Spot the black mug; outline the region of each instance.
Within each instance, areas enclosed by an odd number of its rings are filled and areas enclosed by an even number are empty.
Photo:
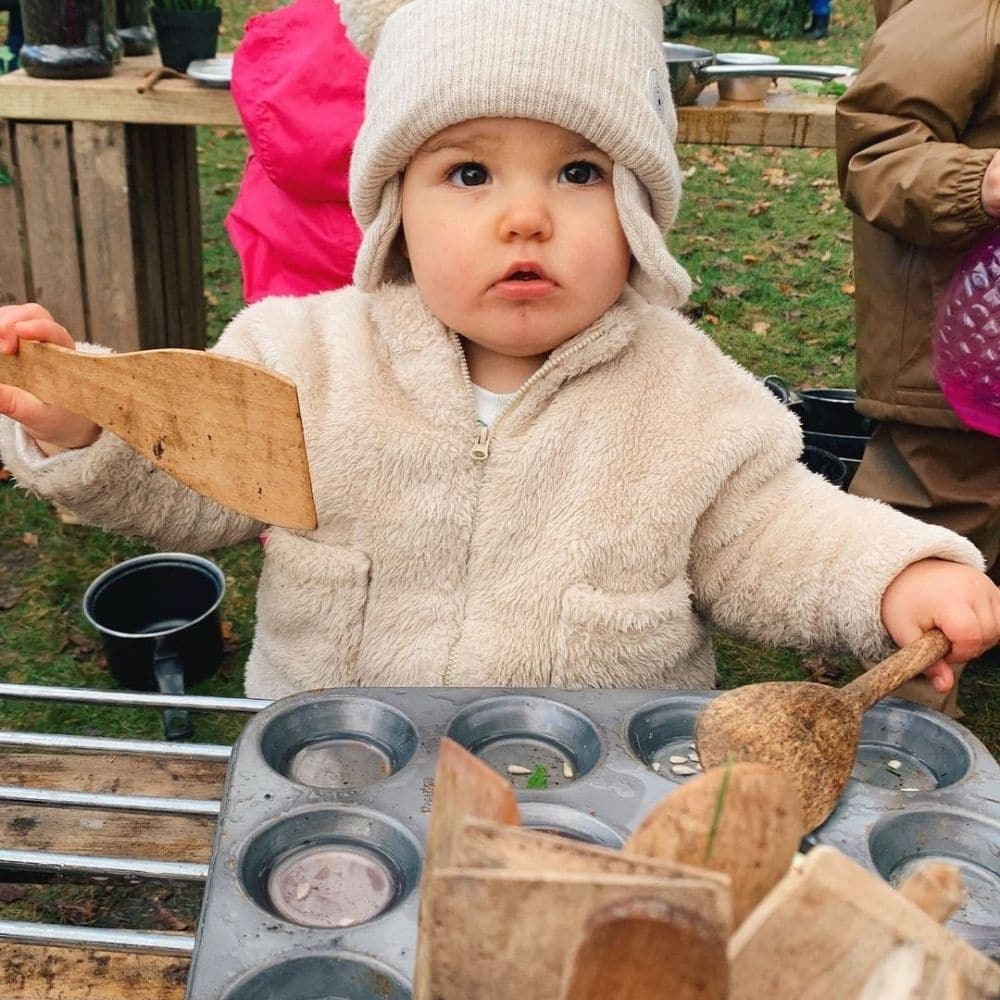
[[[107,570],[89,585],[83,600],[84,615],[100,633],[111,673],[122,686],[136,690],[158,690],[163,693],[183,694],[185,682],[195,683],[215,674],[222,660],[223,646],[219,609],[225,590],[225,577],[217,565],[202,557],[181,553],[156,553],[130,559]],[[190,738],[193,731],[186,711],[170,709],[163,712],[165,737],[169,740]]]

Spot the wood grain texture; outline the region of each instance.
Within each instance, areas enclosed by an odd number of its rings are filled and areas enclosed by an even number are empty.
[[[83,279],[78,243],[68,131],[65,125],[33,124],[19,123],[15,131],[16,152],[20,177],[24,179],[21,190],[32,283],[28,296],[47,308],[59,323],[66,327],[77,340],[90,339],[85,313]]]
[[[184,1000],[189,961],[177,957],[88,951],[64,948],[42,948],[0,943],[0,995],[6,1000]]]
[[[929,957],[924,968],[921,990],[929,988],[928,978],[940,976],[940,963],[960,971],[967,1000],[985,1000],[1000,993],[1000,966],[939,924],[876,875],[864,869],[832,848],[821,846],[810,851],[771,892],[729,940],[731,998],[735,1000],[827,1000],[831,997],[856,997],[891,952],[901,944],[915,944]]]
[[[73,127],[72,142],[79,196],[80,227],[91,339],[120,352],[138,350],[141,346],[139,331],[139,307],[135,277],[135,252],[131,219],[130,196],[124,125],[78,122]]]
[[[11,123],[0,119],[0,168],[12,183],[0,185],[0,232],[5,236],[0,242],[0,306],[24,302],[27,298],[27,283],[23,221],[21,214],[20,196],[21,184],[19,172],[15,165]]]
[[[23,344],[18,354],[0,357],[0,380],[34,392],[46,402],[72,409],[117,435],[156,466],[203,495],[266,524],[309,530],[316,528],[316,516],[296,389],[291,381],[260,366],[214,353],[174,349],[113,355],[94,355],[31,342]]]

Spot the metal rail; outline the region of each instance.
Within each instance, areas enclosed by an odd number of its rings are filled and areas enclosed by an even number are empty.
[[[214,696],[180,695],[112,690],[103,690],[58,686],[21,684],[5,682],[0,684],[0,698],[110,705],[121,707],[166,708],[185,709],[189,711],[224,712],[254,714],[271,704],[271,700]]]
[[[67,751],[111,755],[137,755],[175,759],[194,759],[227,762],[233,749],[224,745],[125,739],[42,733],[9,731],[0,731],[0,748],[54,751]]]
[[[0,870],[54,876],[86,875],[95,878],[160,879],[202,883],[208,879],[208,864],[84,855],[54,852],[11,849],[0,849]]]
[[[170,955],[190,958],[193,952],[195,939],[193,935],[172,933],[67,926],[18,921],[0,920],[0,941],[25,945],[64,947],[105,951]]]
[[[122,811],[181,814],[217,817],[221,808],[218,800],[203,800],[146,796],[133,796],[91,792],[80,792],[46,789],[27,788],[19,786],[0,786],[0,801],[25,803],[38,805],[80,807]]]

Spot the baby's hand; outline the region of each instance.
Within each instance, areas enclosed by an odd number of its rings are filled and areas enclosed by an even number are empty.
[[[994,154],[987,167],[981,185],[981,201],[984,211],[991,217],[1000,217],[1000,151]]]
[[[100,434],[100,428],[88,419],[67,410],[45,404],[34,395],[16,387],[0,384],[0,413],[20,423],[47,456],[65,450],[84,447],[94,442]],[[18,352],[20,340],[29,340],[50,343],[75,350],[74,341],[67,330],[55,322],[46,309],[36,304],[0,307],[0,354],[14,354]]]
[[[924,559],[908,566],[895,577],[884,593],[881,606],[883,624],[896,643],[902,647],[932,628],[939,628],[953,644],[950,654],[927,670],[926,674],[938,692],[947,693],[955,682],[951,664],[963,664],[1000,642],[1000,590],[984,573],[961,564],[935,559]]]

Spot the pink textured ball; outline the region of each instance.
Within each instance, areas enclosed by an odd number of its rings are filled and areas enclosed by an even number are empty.
[[[968,253],[955,273],[938,307],[932,342],[934,374],[948,402],[966,426],[1000,437],[1000,230],[994,230],[978,242]]]

